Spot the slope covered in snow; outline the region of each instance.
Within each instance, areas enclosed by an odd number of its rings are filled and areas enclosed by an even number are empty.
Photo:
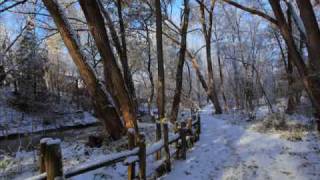
[[[201,112],[202,122],[202,132],[200,141],[196,143],[194,147],[188,152],[186,161],[175,161],[173,171],[161,178],[163,179],[174,180],[181,179],[189,180],[230,179],[259,179],[263,180],[268,179],[280,179],[315,180],[320,179],[320,160],[319,139],[315,134],[311,133],[307,135],[300,141],[293,142],[280,138],[280,134],[263,134],[253,131],[251,128],[245,129],[241,126],[229,124],[224,120],[212,116],[212,112],[211,107],[207,107]]]
[[[78,109],[71,104],[65,100],[61,100],[61,103],[56,103],[48,105],[47,100],[43,102],[41,112],[25,112],[20,110],[9,103],[14,97],[13,93],[7,89],[0,89],[0,94],[2,94],[0,97],[0,138],[4,137],[4,138],[10,135],[35,133],[44,131],[49,130],[53,130],[61,128],[65,128],[69,127],[93,124],[97,123],[98,121],[91,113]]]

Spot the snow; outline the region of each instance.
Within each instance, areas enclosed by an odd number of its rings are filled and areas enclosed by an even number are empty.
[[[48,142],[49,141],[53,139],[51,138],[43,138],[40,140],[40,144],[43,144]]]
[[[160,150],[164,145],[164,144],[163,140],[161,140],[157,142],[148,147],[147,147],[146,151],[146,155],[148,156]]]
[[[50,139],[52,140],[48,140],[46,141],[47,145],[54,145],[61,144],[61,140],[59,139]]]
[[[123,163],[125,165],[129,165],[133,163],[138,161],[139,159],[139,157],[137,156],[131,156],[127,158],[126,158]]]
[[[84,144],[87,142],[85,134],[95,133],[96,128],[89,128],[86,130],[81,131],[84,135],[65,138],[62,142],[61,145],[64,169],[68,172],[75,168],[93,163],[106,158],[108,155],[127,150],[127,139],[125,137],[117,141],[108,142],[100,148],[90,148]],[[37,161],[38,161],[37,151],[28,151],[20,150],[14,155],[8,154],[5,152],[0,151],[0,179],[18,180],[28,178],[39,174]],[[127,173],[127,167],[121,162],[114,165],[102,168],[71,178],[72,179],[80,180],[85,179],[99,179],[103,178],[108,179],[126,179]],[[148,146],[155,140],[155,124],[145,123],[139,123],[139,131],[146,133],[146,142]]]
[[[75,168],[69,171],[70,174],[74,174],[75,172],[84,171],[85,171],[90,168],[94,167],[98,167],[111,161],[115,161],[119,159],[125,158],[127,156],[133,155],[137,154],[139,149],[137,148],[136,148],[132,150],[129,150],[113,154],[108,155],[102,158],[96,159],[89,162],[84,163],[79,166],[79,165]]]
[[[128,131],[128,133],[133,134],[135,134],[135,129],[133,128],[129,128]]]
[[[0,131],[1,131],[0,136],[7,136],[11,134],[18,134],[16,133],[22,134],[39,132],[45,130],[50,130],[69,127],[80,125],[86,125],[93,124],[98,122],[98,120],[89,113],[88,112],[84,112],[83,114],[83,118],[79,117],[65,118],[60,119],[52,124],[45,125],[42,120],[37,117],[31,116],[27,114],[22,115],[22,114],[12,109],[11,110],[11,114],[9,115],[15,118],[1,118],[1,117],[5,117],[7,115],[2,115],[0,111]],[[6,111],[10,113],[10,110]]]
[[[41,132],[45,130],[52,130],[61,128],[65,128],[74,126],[95,124],[99,121],[88,112],[83,112],[78,110],[74,108],[69,104],[53,105],[52,110],[48,111],[49,112],[43,114],[39,113],[25,113],[18,110],[8,105],[7,101],[11,98],[13,98],[12,92],[5,88],[0,90],[0,94],[4,94],[4,96],[0,96],[0,137],[5,137],[9,135],[16,134],[25,134],[32,133]]]
[[[207,106],[201,112],[202,132],[200,136],[200,141],[196,142],[192,148],[187,151],[187,160],[173,160],[171,172],[159,178],[160,179],[177,180],[182,179],[199,180],[222,179],[236,179],[257,180],[271,179],[316,180],[320,179],[320,157],[319,136],[312,131],[305,134],[301,141],[290,141],[282,138],[280,134],[276,132],[268,133],[259,133],[249,126],[251,122],[247,122],[247,118],[242,112],[234,112],[229,114],[217,115],[212,115],[213,106]],[[85,146],[83,142],[61,142],[64,168],[68,173],[76,168],[80,168],[103,161],[107,158],[114,157],[115,151],[119,151],[116,147],[120,146],[121,142],[112,142],[106,147],[115,149],[95,148],[89,148]],[[21,174],[10,179],[24,179],[38,174],[36,156],[34,151],[29,152],[21,151],[15,156],[15,162],[7,161],[8,157],[1,157],[0,166],[1,171],[1,163],[5,162],[10,163],[5,166],[4,172],[20,169]],[[108,179],[127,179],[127,167],[125,163],[121,162],[110,166],[97,169],[71,178],[73,180]],[[155,143],[149,140],[154,139],[155,125],[148,123],[139,123],[142,132],[146,133],[147,149],[152,150],[157,149],[162,142]],[[147,156],[147,174],[150,179],[153,174],[155,169],[161,161],[156,161],[154,155]],[[310,119],[301,115],[289,116],[292,120],[303,123],[309,123]],[[138,156],[130,156],[124,161],[131,162],[138,160]],[[178,134],[170,133],[169,137],[170,141],[177,138]],[[267,113],[265,107],[258,109],[262,114]],[[235,123],[237,120],[245,123]],[[176,149],[172,148],[169,150],[172,152]],[[5,178],[6,173],[0,175]],[[124,138],[122,142],[127,142]]]
[[[283,139],[277,134],[262,134],[238,125],[230,124],[225,120],[220,119],[219,116],[212,116],[212,112],[210,107],[206,107],[201,114],[202,132],[200,139],[195,145],[187,154],[187,161],[174,161],[172,171],[161,179],[175,180],[176,179],[197,180],[220,179],[262,179],[280,179],[315,180],[320,179],[320,161],[319,138],[311,132],[301,141],[294,142]]]

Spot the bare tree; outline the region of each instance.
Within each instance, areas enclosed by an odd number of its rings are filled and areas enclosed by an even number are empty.
[[[158,69],[158,73],[157,92],[157,102],[159,114],[159,118],[161,119],[165,117],[165,82],[164,63],[163,56],[162,27],[162,17],[161,4],[161,0],[155,0],[156,23],[156,36],[157,42],[156,40],[157,46],[157,51]]]
[[[212,35],[213,17],[213,13],[215,5],[216,0],[211,1],[210,8],[207,10],[209,19],[208,20],[208,25],[207,22],[205,10],[208,8],[206,8],[204,0],[200,0],[202,1],[198,1],[200,8],[201,21],[202,25],[202,30],[204,37],[206,45],[206,53],[207,63],[208,83],[208,94],[210,94],[209,98],[210,98],[214,105],[216,114],[221,114],[222,112],[222,108],[221,108],[216,87],[214,80],[213,67],[211,57],[211,41]]]
[[[316,112],[317,120],[320,116],[320,76],[316,76],[319,70],[319,54],[315,53],[319,47],[316,45],[319,39],[319,28],[316,22],[314,12],[311,5],[309,0],[305,1],[297,1],[299,7],[301,19],[303,20],[304,25],[308,31],[307,36],[308,42],[307,40],[308,57],[311,62],[307,65],[304,60],[302,55],[299,51],[297,46],[295,42],[295,38],[291,32],[288,22],[282,9],[279,0],[269,0],[273,12],[276,18],[274,18],[261,11],[252,8],[246,7],[240,4],[230,0],[222,0],[229,4],[258,16],[264,18],[278,27],[284,40],[288,48],[289,53],[292,57],[292,62],[296,67],[302,80],[305,89],[311,101]],[[318,128],[320,128],[320,120],[318,120]]]
[[[176,122],[177,116],[178,116],[180,100],[181,98],[182,85],[183,79],[183,69],[185,61],[185,57],[187,45],[187,34],[189,19],[189,14],[190,10],[189,6],[189,2],[188,0],[184,0],[184,6],[183,19],[181,31],[181,35],[180,50],[179,59],[177,67],[176,78],[176,87],[173,101],[171,113],[171,122]]]
[[[108,90],[119,103],[119,107],[122,113],[125,123],[126,129],[133,128],[138,132],[137,122],[137,118],[135,106],[131,97],[129,93],[126,85],[116,61],[115,57],[113,53],[110,45],[109,40],[105,26],[104,20],[100,10],[99,5],[97,1],[84,0],[80,0],[79,2],[86,18],[90,31],[94,39],[99,52],[103,60],[104,72],[105,78],[107,85]]]
[[[123,126],[121,122],[120,118],[115,109],[112,107],[107,94],[103,87],[99,82],[95,74],[87,62],[89,59],[82,50],[79,40],[73,29],[70,25],[57,1],[53,0],[43,0],[44,4],[49,12],[53,18],[56,25],[65,44],[68,49],[71,56],[78,69],[80,74],[86,85],[89,93],[92,99],[94,107],[99,119],[101,119],[104,124],[105,130],[110,134],[112,138],[116,139],[120,138],[123,131]]]

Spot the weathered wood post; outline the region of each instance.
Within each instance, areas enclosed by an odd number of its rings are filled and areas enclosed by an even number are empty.
[[[44,138],[40,140],[39,158],[39,165],[40,173],[42,173],[46,172],[45,159],[46,147],[47,141],[53,140],[50,138]]]
[[[192,130],[193,127],[192,122],[193,122],[192,118],[189,118],[187,121],[187,134],[189,137],[188,147],[190,148],[192,147],[194,143],[195,135],[193,132],[193,128]]]
[[[133,128],[129,128],[127,133],[128,137],[128,149],[131,150],[135,147],[135,130]],[[135,177],[135,163],[133,163],[128,166],[128,180],[133,180]]]
[[[196,114],[193,113],[191,116],[192,120],[195,121],[196,119]]]
[[[195,136],[195,141],[196,143],[199,139],[199,135],[200,137],[199,132],[199,128],[198,121],[195,125],[195,131],[194,138]]]
[[[139,160],[139,179],[142,180],[146,180],[146,151],[145,136],[142,134],[140,134],[139,137],[139,143],[138,141],[139,150],[138,154]]]
[[[160,141],[161,139],[161,125],[160,121],[157,121],[156,124],[156,142]],[[161,158],[161,149],[157,152],[156,153],[156,160],[160,160]]]
[[[198,125],[196,122],[194,125],[195,132],[194,130],[194,142],[198,141]],[[197,121],[197,112],[194,112],[193,116],[192,114],[192,119],[193,121]]]
[[[196,133],[195,131],[196,136],[195,141],[198,141],[200,138],[201,128],[201,124],[199,112],[197,112],[196,117],[197,122],[195,124],[195,129]]]
[[[181,150],[180,146],[181,147],[179,143],[179,140],[175,142],[176,152],[176,159],[179,159],[180,157],[180,148]],[[174,133],[179,133],[179,138],[181,138],[180,133],[180,127],[178,122],[175,122],[174,129]]]
[[[153,115],[151,115],[151,122],[155,123],[156,121],[156,117]]]
[[[199,139],[199,127],[200,129],[198,122],[198,116],[199,115],[195,114],[194,119],[196,122],[194,125],[195,131],[194,136],[194,140],[196,143]]]
[[[186,136],[186,124],[185,122],[181,122],[180,134],[181,140],[181,157],[184,161],[186,158],[187,145]]]
[[[63,168],[61,150],[60,143],[61,143],[59,139],[53,139],[55,140],[51,140],[47,141],[46,145],[45,160],[45,164],[47,175],[47,180],[54,180],[58,178],[63,178]]]
[[[201,119],[199,111],[197,113],[198,124],[199,128],[199,136],[201,132]]]
[[[165,160],[166,165],[166,169],[169,173],[171,170],[171,161],[170,157],[169,140],[169,132],[168,123],[166,122],[164,123],[163,124],[163,134],[164,146]]]

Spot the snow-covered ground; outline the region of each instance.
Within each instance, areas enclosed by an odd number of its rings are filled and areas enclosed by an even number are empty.
[[[11,100],[14,96],[10,90],[4,89],[0,89],[0,137],[5,137],[9,135],[16,134],[24,134],[35,133],[40,131],[51,130],[75,126],[91,124],[97,123],[98,121],[93,115],[88,112],[82,111],[79,110],[72,105],[64,101],[60,104],[56,104],[46,107],[44,114],[39,112],[35,113],[30,112],[26,113],[18,110],[19,109],[12,107],[8,102],[10,98]],[[44,101],[44,106],[46,105]]]
[[[302,140],[294,141],[290,141],[282,137],[281,133],[275,132],[260,133],[248,125],[253,122],[246,122],[246,115],[238,116],[234,114],[212,115],[212,106],[207,106],[201,112],[202,131],[200,139],[193,148],[188,151],[187,156],[187,160],[174,160],[171,172],[158,179],[177,180],[183,179],[198,180],[220,179],[231,180],[235,179],[254,180],[259,179],[263,180],[267,179],[282,180],[288,179],[305,180],[316,180],[320,179],[320,154],[319,137],[316,133],[309,131],[303,134]],[[126,149],[126,139],[125,139],[105,145],[101,148],[90,148],[84,145],[85,142],[78,141],[62,142],[62,152],[64,160],[64,166],[67,170],[80,164],[91,162],[102,158],[109,154]],[[8,158],[1,161],[0,169],[5,166],[8,173],[8,169],[15,170],[20,170],[16,175],[2,176],[7,173],[0,174],[0,179],[23,179],[37,174],[37,169],[35,152],[20,152],[12,159]],[[108,179],[127,179],[127,167],[120,163],[113,166],[102,168],[71,178],[75,180]],[[141,131],[146,133],[148,145],[154,142],[154,124],[144,123],[139,124]],[[147,175],[154,171],[152,164],[154,161],[154,156],[149,156],[147,162]],[[308,120],[306,118],[297,116],[296,119],[302,119],[303,122]],[[235,123],[236,119],[247,123]]]
[[[212,107],[207,107],[201,112],[202,124],[202,132],[200,140],[187,155],[187,161],[175,161],[172,172],[162,177],[162,179],[174,180],[182,179],[199,180],[222,179],[243,179],[254,180],[259,179],[263,180],[267,179],[282,180],[288,179],[307,180],[316,180],[320,179],[320,160],[319,137],[312,133],[307,134],[302,141],[289,141],[281,138],[279,134],[262,134],[254,131],[250,128],[247,129],[241,126],[231,124],[224,120],[212,116]]]
[[[62,141],[61,145],[64,169],[68,171],[74,167],[94,161],[99,160],[107,155],[126,150],[127,148],[127,138],[125,137],[117,141],[109,142],[105,142],[101,148],[91,148],[85,145],[87,141],[86,135],[99,133],[95,126],[87,129],[81,130],[81,132],[76,132],[73,137],[66,137],[64,141]],[[21,180],[39,174],[38,167],[38,150],[30,151],[20,150],[13,156],[0,151],[0,180]],[[127,179],[127,167],[120,163],[116,164],[116,165],[98,169],[72,178],[73,180],[108,179]],[[148,146],[155,141],[155,124],[147,123],[139,123],[139,130],[146,135],[146,142]],[[153,159],[150,155],[150,162]]]

